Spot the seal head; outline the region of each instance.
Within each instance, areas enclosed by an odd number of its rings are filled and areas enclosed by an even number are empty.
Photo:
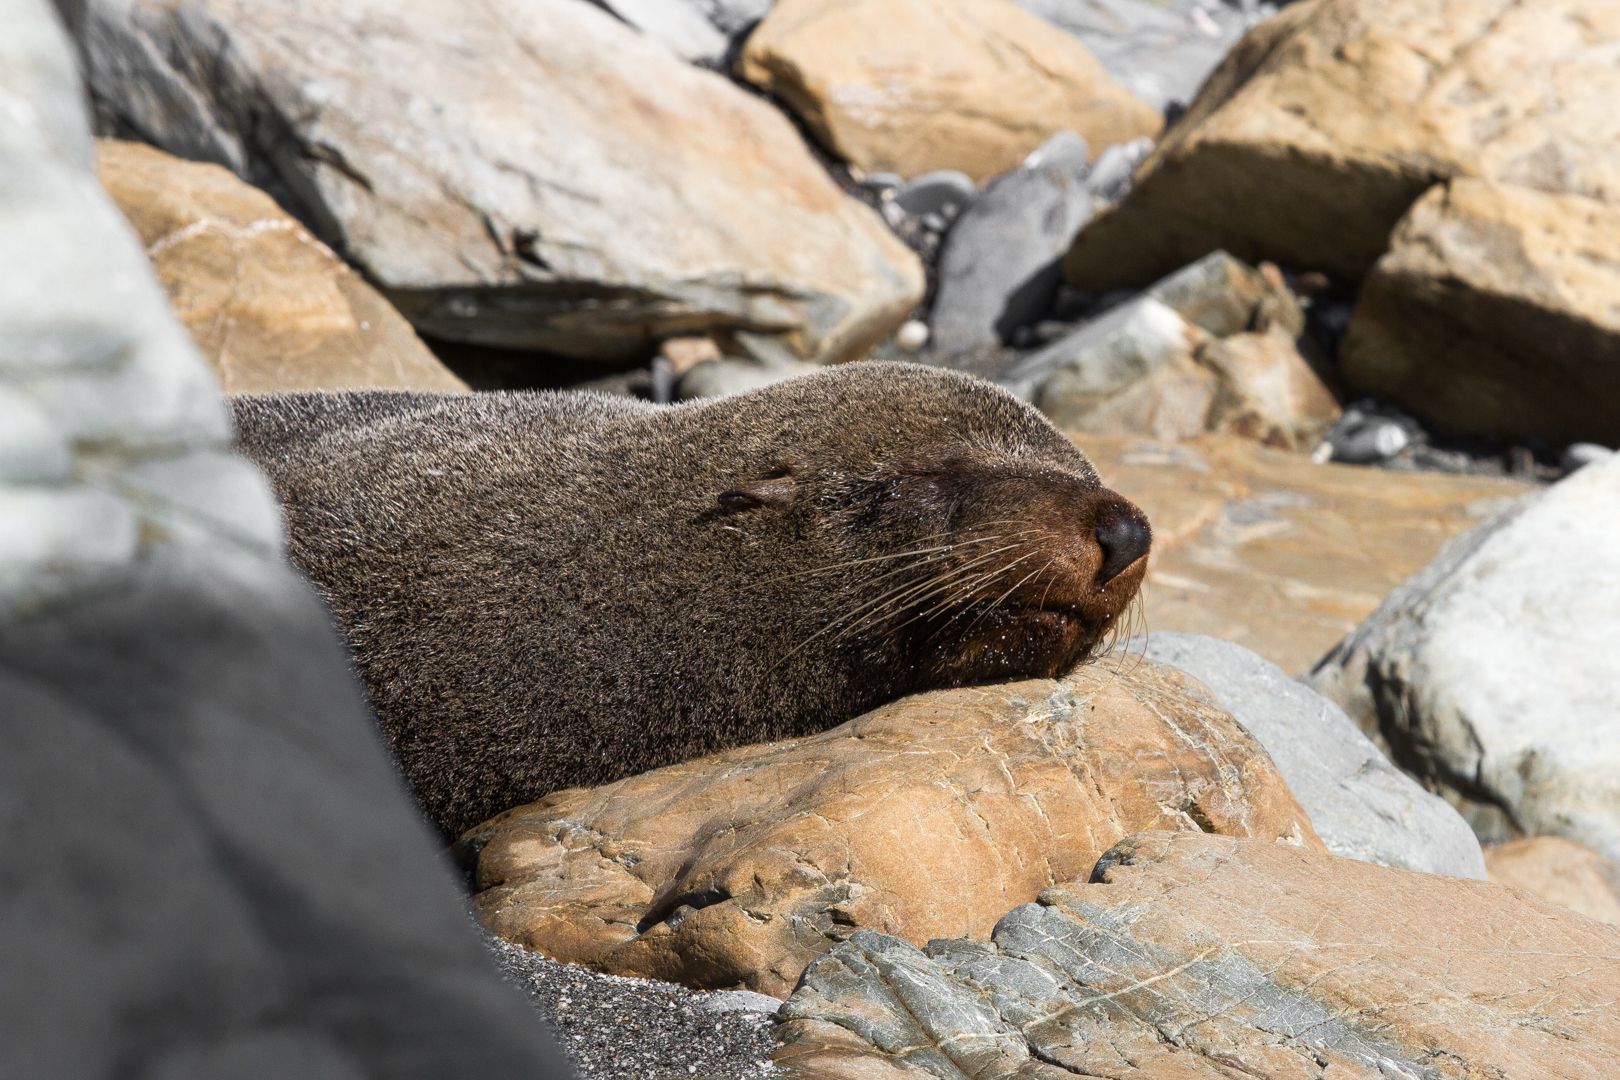
[[[1141,510],[1102,485],[1086,457],[1031,407],[979,379],[912,365],[857,363],[730,398],[666,407],[589,394],[422,395],[374,393],[238,398],[239,445],[269,471],[286,510],[292,555],[326,598],[351,645],[389,741],[430,816],[449,835],[560,787],[595,784],[732,746],[820,731],[909,692],[1002,679],[1060,674],[1098,649],[1131,603],[1144,575],[1151,534]]]

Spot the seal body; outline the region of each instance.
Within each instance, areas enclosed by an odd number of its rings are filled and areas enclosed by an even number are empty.
[[[585,393],[439,395],[375,392],[237,398],[238,446],[267,470],[284,505],[291,555],[332,607],[398,762],[433,822],[449,836],[557,788],[599,783],[728,747],[820,731],[909,692],[1003,678],[1058,674],[1094,650],[1134,597],[1146,566],[1147,522],[1136,507],[1102,486],[1086,458],[1030,407],[981,380],[912,365],[858,363],[734,397],[668,407]]]

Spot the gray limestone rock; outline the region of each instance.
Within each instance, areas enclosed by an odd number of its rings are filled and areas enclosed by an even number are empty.
[[[1620,858],[1620,710],[1615,707],[1620,682],[1620,486],[1620,455],[1589,465],[1456,539],[1405,584],[1313,669],[1311,682],[1389,744],[1394,759],[1456,804],[1484,841],[1539,834],[1563,835],[1611,858]]]
[[[280,524],[266,483],[227,450],[227,413],[205,365],[172,315],[135,239],[94,179],[89,124],[64,34],[44,0],[0,0],[0,393],[0,830],[0,1076],[71,1080],[124,1077],[351,1080],[360,1077],[565,1077],[567,1070],[519,995],[503,985],[469,927],[449,869],[389,760],[326,613],[280,555]]]
[[[946,356],[1007,342],[1015,330],[1038,321],[1049,310],[1061,280],[1061,258],[1091,214],[1091,198],[1085,187],[1087,153],[1084,140],[1071,133],[1059,133],[1031,154],[1021,167],[994,179],[949,230],[940,256],[938,287],[929,319],[933,348]]]
[[[1447,802],[1426,791],[1395,767],[1338,707],[1270,662],[1238,645],[1199,635],[1160,632],[1149,635],[1142,644],[1146,657],[1179,668],[1204,683],[1221,706],[1233,714],[1265,747],[1328,849],[1345,857],[1418,871],[1483,879],[1486,875],[1481,848],[1470,827]]]
[[[523,0],[472,6],[449,0],[396,4],[378,0],[86,0],[65,5],[104,126],[186,157],[222,163],[272,195],[341,255],[362,269],[422,332],[445,340],[590,358],[641,358],[665,337],[737,330],[775,334],[806,360],[848,359],[893,332],[922,296],[922,268],[874,213],[836,187],[786,117],[717,74],[696,67],[584,0]]]

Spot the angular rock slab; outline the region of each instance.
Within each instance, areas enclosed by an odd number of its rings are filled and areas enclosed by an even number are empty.
[[[1375,609],[1391,591],[1455,537],[1532,488],[1516,481],[1314,464],[1308,458],[1228,436],[1208,436],[1180,444],[1088,435],[1076,439],[1105,478],[1145,509],[1154,528],[1154,549],[1141,604],[1149,629],[1203,634],[1240,644],[1292,673],[1304,672]]]
[[[1524,835],[1558,835],[1579,842],[1610,858],[1620,859],[1620,714],[1614,692],[1620,677],[1620,474],[1620,456],[1584,468],[1457,540],[1398,589],[1312,672],[1312,684],[1345,706],[1358,723],[1386,739],[1399,763],[1455,803],[1485,841]]]
[[[1609,924],[1620,925],[1620,863],[1562,837],[1536,836],[1493,845],[1485,850],[1485,863],[1491,881],[1523,890],[1538,898]]]
[[[1162,632],[1149,634],[1139,645],[1127,642],[1127,652],[1139,646],[1146,657],[1188,673],[1209,688],[1218,704],[1231,712],[1266,749],[1329,851],[1340,856],[1416,871],[1482,879],[1487,875],[1480,845],[1469,826],[1452,807],[1396,768],[1339,707],[1263,658],[1235,644],[1197,635]]]
[[[0,0],[0,526],[0,981],[0,1076],[108,1080],[114,1077],[345,1080],[567,1076],[568,1071],[519,994],[501,983],[467,921],[452,878],[386,754],[325,610],[281,556],[275,502],[260,474],[228,451],[227,410],[206,367],[173,317],[135,238],[94,179],[94,148],[68,41],[44,0]]]
[[[1555,448],[1580,440],[1620,446],[1620,196],[1607,204],[1578,195],[1556,195],[1462,178],[1430,190],[1397,226],[1389,249],[1365,282],[1340,355],[1342,377],[1356,390],[1393,400],[1441,430],[1539,440]]]
[[[741,77],[782,99],[831,153],[862,170],[914,177],[938,169],[958,169],[979,182],[1013,169],[1043,141],[1062,130],[1077,132],[1095,152],[1158,131],[1163,120],[1157,111],[1116,84],[1083,46],[1010,0],[779,0],[748,39],[737,69]]]
[[[1154,833],[1124,841],[1104,857],[1090,884],[1053,888],[1000,920],[991,943],[938,940],[923,950],[882,934],[862,931],[813,965],[779,1015],[787,1080],[920,1077],[1049,1080],[1078,1076],[1133,1080],[1229,1080],[1238,1076],[1285,1080],[1472,1080],[1485,1077],[1608,1080],[1620,1049],[1614,990],[1620,985],[1620,931],[1500,886],[1384,868],[1284,845],[1205,835]]]
[[[1301,810],[1256,742],[1194,683],[1171,669],[1136,660],[1129,670],[1084,667],[1062,681],[1034,680],[914,696],[810,738],[745,748],[633,777],[597,789],[564,791],[498,817],[462,839],[477,852],[477,913],[495,934],[556,957],[619,974],[659,978],[705,989],[737,986],[785,996],[806,964],[858,929],[875,929],[917,942],[940,936],[984,936],[1006,908],[1087,871],[1100,853],[1122,837],[1143,828],[1196,829],[1320,846]]]
[[[923,292],[921,266],[872,212],[837,189],[784,116],[715,74],[686,65],[665,47],[582,0],[528,0],[474,7],[443,0],[398,5],[378,0],[180,0],[93,0],[72,10],[89,84],[108,123],[181,156],[224,164],[271,194],[367,275],[424,332],[455,341],[601,358],[639,356],[667,336],[745,328],[778,335],[807,359],[851,358],[898,326]]]
[[[184,161],[153,147],[104,139],[96,146],[99,178],[139,236],[176,312],[228,393],[376,388],[452,392],[467,389],[418,339],[408,323],[377,292],[268,197],[220,166]]]
[[[1139,171],[1135,188],[1114,212],[1099,216],[1079,237],[1065,267],[1072,283],[1091,290],[1140,285],[1221,247],[1242,258],[1360,279],[1382,254],[1391,230],[1415,200],[1436,181],[1464,175],[1620,203],[1620,69],[1612,60],[1620,39],[1620,9],[1609,0],[1422,0],[1393,4],[1378,0],[1312,0],[1291,5],[1249,32],[1206,83],[1196,100]]]

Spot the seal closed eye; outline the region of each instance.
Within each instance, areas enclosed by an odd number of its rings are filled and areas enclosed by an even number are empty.
[[[1102,486],[1086,457],[1029,406],[978,379],[913,365],[862,362],[733,397],[670,407],[583,393],[431,395],[370,392],[237,398],[238,445],[268,471],[285,509],[291,555],[326,599],[347,638],[398,762],[435,825],[450,835],[560,787],[596,784],[739,744],[810,734],[910,692],[1007,678],[1056,675],[1089,656],[1127,607],[1144,576],[1150,528],[1138,508]]]

